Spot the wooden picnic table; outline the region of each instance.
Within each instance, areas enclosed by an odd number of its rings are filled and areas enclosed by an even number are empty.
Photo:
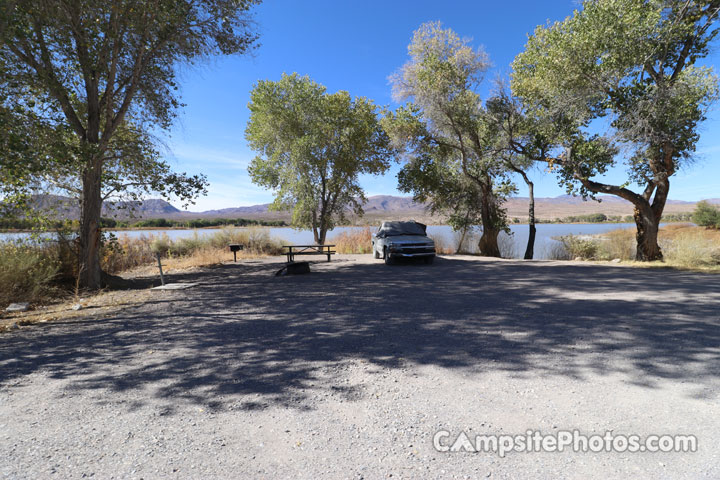
[[[287,249],[287,255],[288,263],[294,262],[294,257],[297,255],[327,255],[327,262],[331,261],[331,256],[337,252],[331,249],[336,245],[284,245],[283,248]]]

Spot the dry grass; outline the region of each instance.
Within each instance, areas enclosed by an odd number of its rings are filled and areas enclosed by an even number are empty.
[[[663,249],[666,262],[671,265],[692,268],[702,268],[720,271],[720,231],[688,225],[672,225],[661,230],[660,241],[661,248]]]
[[[0,305],[6,305],[12,302],[35,302],[42,301],[56,294],[56,289],[53,284],[58,276],[61,267],[52,245],[45,246],[11,243],[1,243],[0,248]]]
[[[477,254],[479,240],[482,235],[475,229],[471,228],[466,232],[464,236],[462,230],[453,231],[453,242],[456,247],[454,253],[463,254]]]
[[[451,243],[453,242],[448,242],[444,236],[439,234],[433,235],[428,235],[435,243],[436,254],[446,255],[453,254],[456,252],[456,247]]]
[[[505,232],[501,232],[498,237],[498,245],[500,252],[502,258],[510,259],[519,257],[518,246],[513,235],[509,235]]]
[[[178,269],[210,265],[222,263],[232,258],[228,250],[228,244],[244,244],[244,250],[238,253],[238,258],[253,258],[265,256],[281,255],[283,242],[270,236],[268,230],[260,228],[226,228],[210,236],[201,236],[197,234],[172,241],[166,234],[145,237],[133,238],[123,235],[103,250],[103,268],[109,273],[117,273],[133,269],[137,267],[156,263],[156,253],[161,254],[163,265],[173,269]]]
[[[635,258],[636,250],[636,241],[635,236],[636,232],[634,228],[625,228],[611,231],[601,237],[602,241],[600,244],[599,252],[602,259],[607,260],[619,259],[625,261],[630,261]]]
[[[330,239],[330,243],[336,245],[336,252],[343,254],[366,254],[372,252],[372,232],[370,227],[365,227],[341,232]]]
[[[664,226],[660,229],[660,239],[672,239],[680,235],[691,233],[695,233],[714,241],[720,243],[720,230],[716,229],[701,227],[688,223],[677,223]]]
[[[551,260],[558,260],[563,261],[572,260],[571,256],[566,247],[562,242],[554,242],[548,244],[543,247],[543,254],[544,258]]]
[[[660,228],[658,242],[663,250],[664,262],[635,262],[636,243],[635,236],[636,232],[634,228],[613,230],[592,239],[585,239],[578,241],[565,242],[552,257],[558,259],[570,259],[578,257],[588,260],[606,260],[619,259],[634,266],[653,267],[668,267],[714,273],[720,271],[720,231],[696,226],[689,224],[672,224]]]

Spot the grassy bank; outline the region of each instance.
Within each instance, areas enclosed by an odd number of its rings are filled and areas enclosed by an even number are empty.
[[[260,228],[238,229],[226,228],[211,235],[196,236],[172,240],[166,234],[133,238],[124,235],[106,238],[101,251],[101,260],[104,271],[111,274],[116,274],[144,266],[150,267],[156,263],[156,252],[160,253],[166,271],[221,263],[233,259],[227,244],[235,243],[244,244],[245,250],[239,252],[239,258],[249,258],[272,255],[281,255],[283,240],[271,237],[268,230]],[[66,242],[48,241],[40,243],[24,242],[0,242],[0,308],[12,302],[42,303],[74,292],[74,279],[78,272],[72,245]]]
[[[574,259],[591,260],[619,260],[645,266],[665,266],[694,269],[712,272],[720,272],[720,230],[707,228],[686,224],[675,224],[662,227],[659,233],[659,242],[664,254],[665,262],[635,262],[635,228],[615,230],[595,237],[581,236],[567,236],[558,238],[561,242],[552,253],[553,259],[566,260]]]

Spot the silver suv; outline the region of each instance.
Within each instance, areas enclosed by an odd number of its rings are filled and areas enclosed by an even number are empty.
[[[386,264],[391,264],[396,258],[420,258],[429,264],[433,262],[436,254],[434,241],[426,235],[426,225],[412,221],[394,221],[392,222],[384,222],[372,240],[372,251],[375,259],[384,259]]]

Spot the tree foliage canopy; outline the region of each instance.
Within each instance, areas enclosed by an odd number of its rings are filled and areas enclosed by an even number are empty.
[[[699,137],[698,128],[709,107],[718,97],[718,79],[711,68],[699,66],[697,61],[707,55],[711,41],[717,35],[720,0],[586,0],[578,11],[563,21],[538,27],[527,43],[526,50],[517,56],[513,64],[512,91],[538,113],[555,119],[564,129],[559,141],[566,149],[558,164],[561,181],[569,190],[586,196],[601,193],[617,195],[633,203],[638,231],[638,260],[655,260],[663,258],[657,242],[657,230],[667,199],[671,177],[692,157]],[[622,160],[628,169],[628,181],[620,185],[612,185],[593,179]],[[604,125],[608,127],[605,132],[591,136],[589,132],[601,130]],[[629,188],[634,183],[640,185],[642,192],[636,192]]]
[[[670,177],[694,151],[698,136],[697,125],[704,119],[708,106],[718,98],[717,78],[711,68],[696,65],[696,61],[708,53],[709,43],[717,33],[718,1],[638,0],[588,0],[583,3],[583,9],[561,22],[537,28],[526,47],[513,64],[513,92],[532,105],[567,122],[566,137],[574,136],[576,129],[588,127],[593,120],[604,117],[611,129],[609,139],[621,144],[631,180],[654,189],[656,177]],[[564,176],[577,182],[603,173],[619,159],[614,155],[604,154],[577,162],[578,171],[568,170]],[[582,193],[591,193],[588,183],[578,185]]]
[[[348,207],[361,214],[365,196],[358,182],[360,174],[381,174],[387,170],[393,153],[387,136],[378,122],[376,106],[370,100],[360,97],[353,99],[345,90],[330,95],[324,87],[306,77],[293,74],[284,76],[278,81],[260,80],[252,90],[249,108],[251,113],[246,132],[249,145],[260,154],[252,160],[249,171],[254,182],[277,192],[272,208],[293,210],[292,224],[299,228],[313,228],[316,242],[323,243],[327,231],[344,220]]]

